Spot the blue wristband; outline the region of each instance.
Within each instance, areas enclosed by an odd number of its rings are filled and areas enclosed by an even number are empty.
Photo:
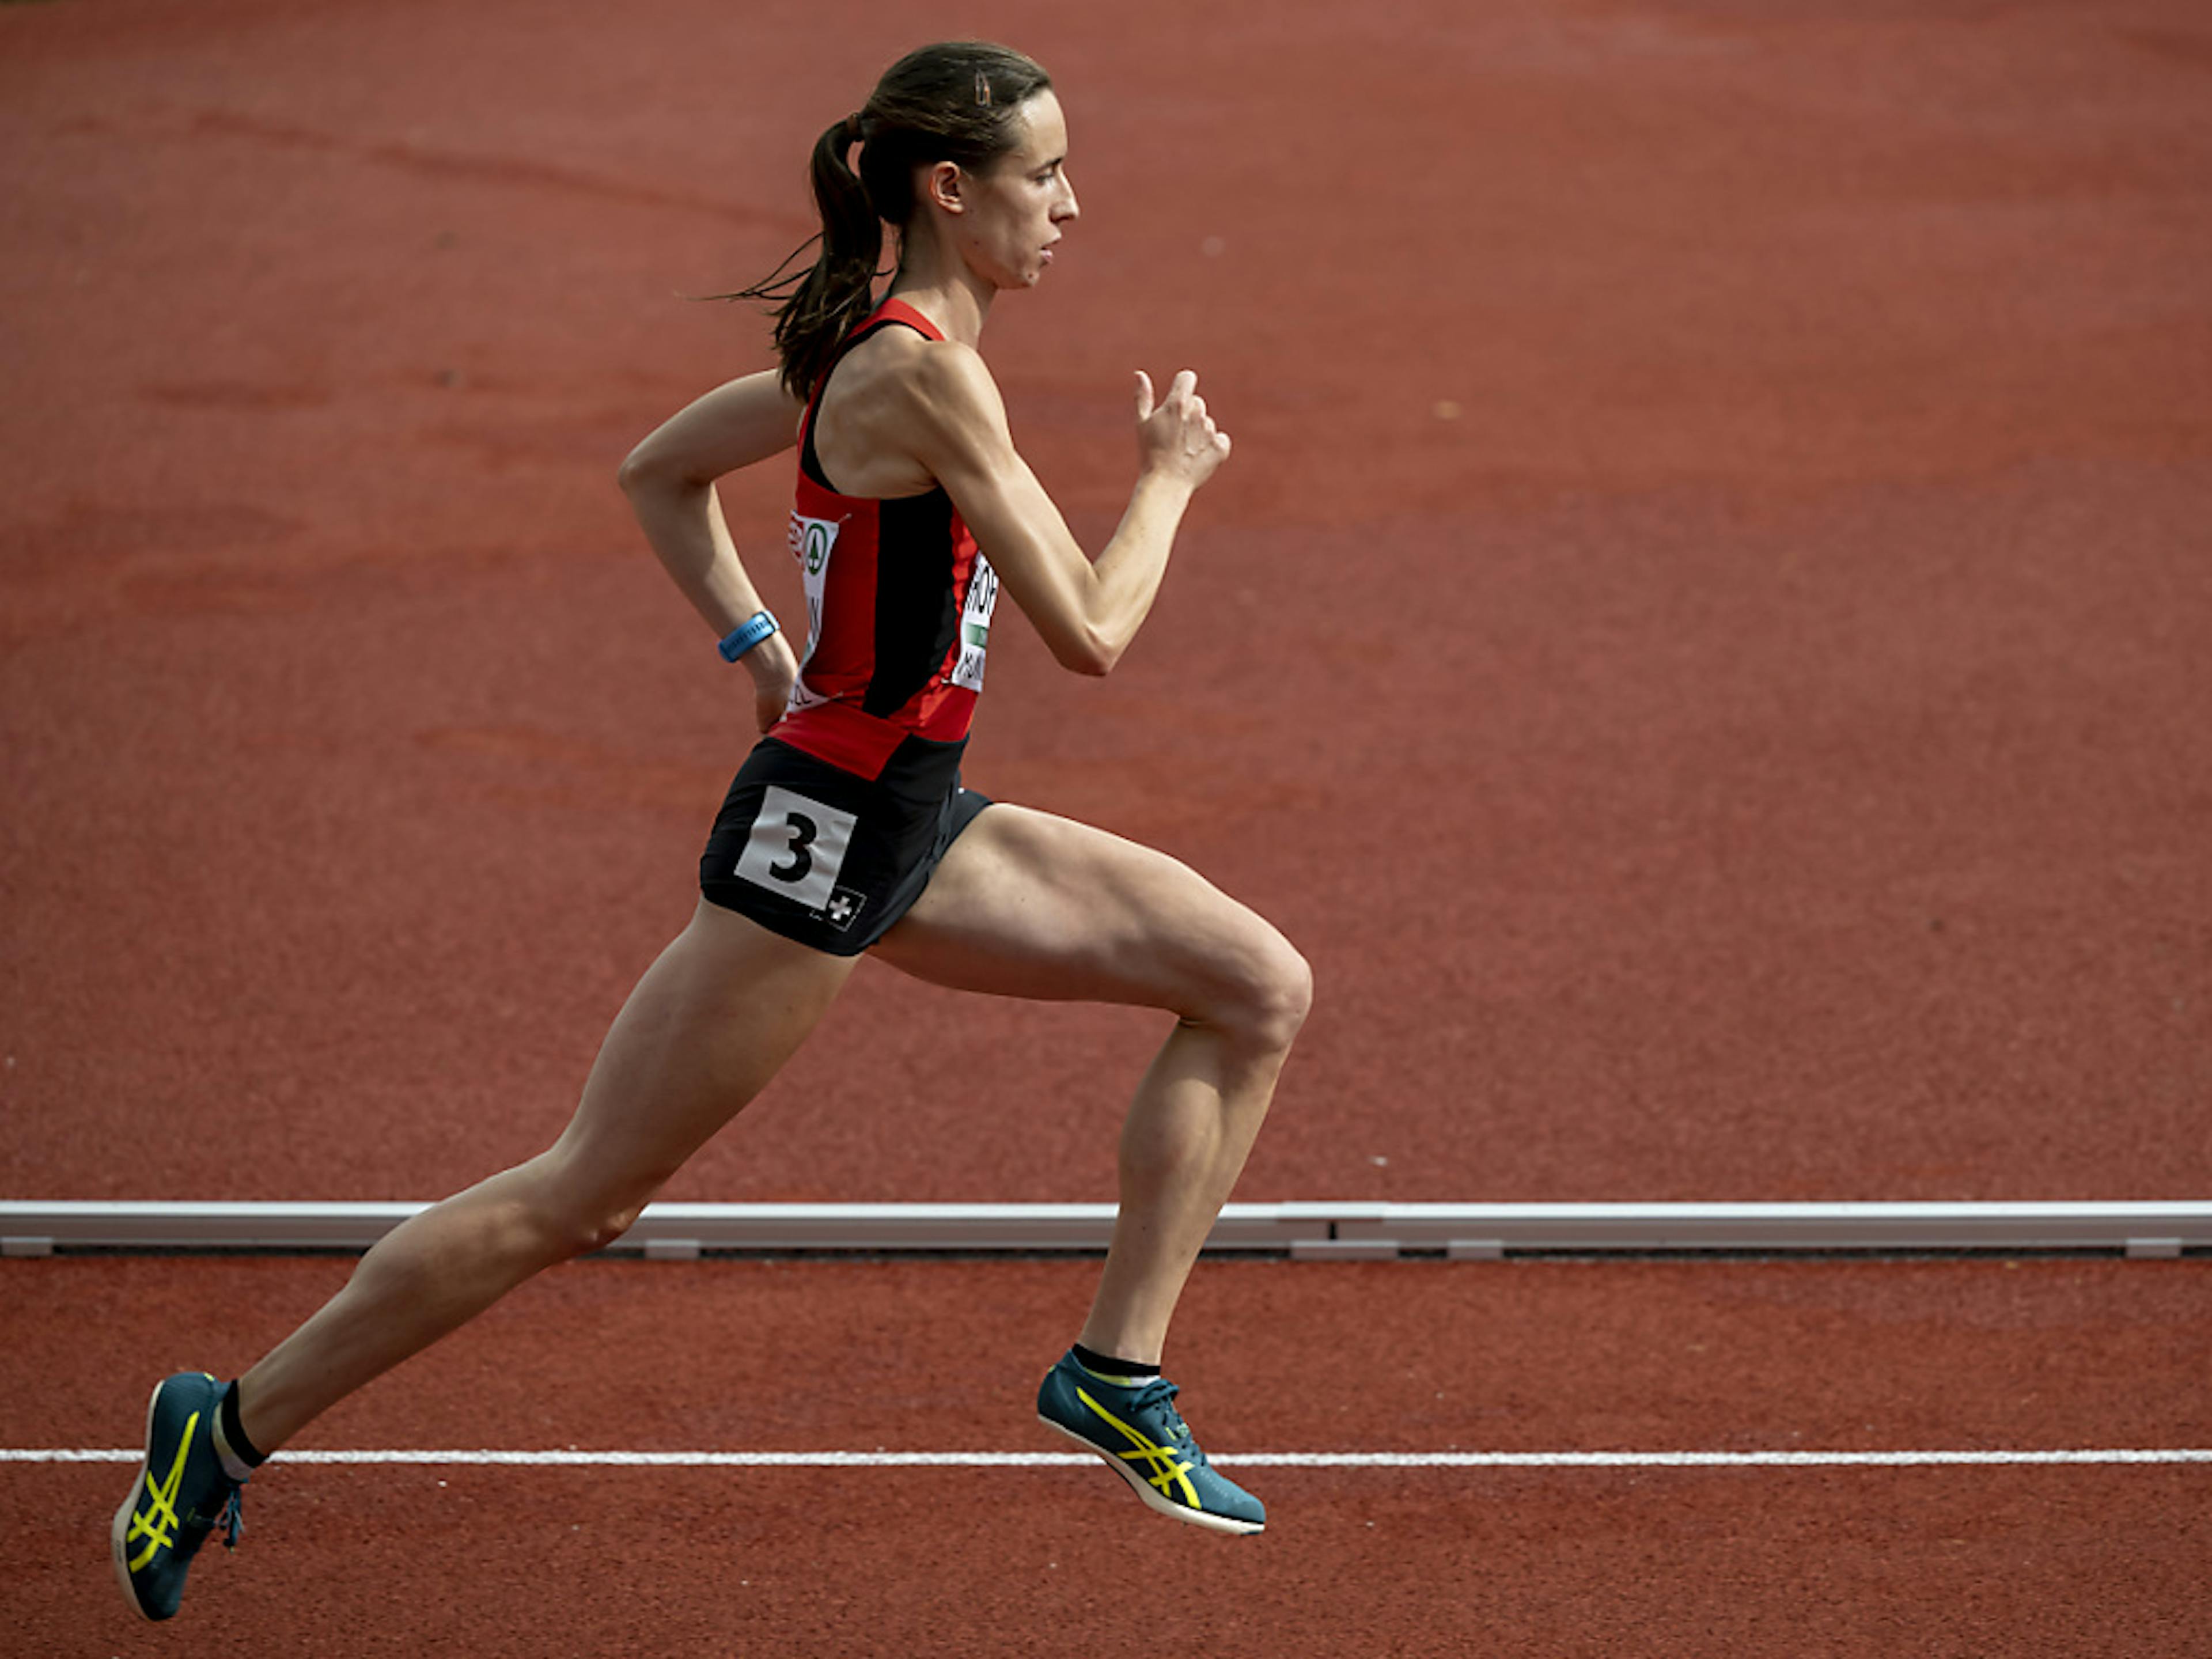
[[[749,651],[779,630],[779,623],[770,612],[764,610],[757,612],[721,639],[718,648],[725,661],[735,663]]]

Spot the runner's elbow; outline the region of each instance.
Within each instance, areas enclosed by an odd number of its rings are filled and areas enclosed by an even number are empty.
[[[625,496],[634,501],[652,486],[653,475],[649,458],[641,447],[629,453],[617,470],[617,483]]]
[[[647,438],[628,453],[617,469],[617,482],[625,495],[635,498],[641,493],[669,482],[665,469],[658,464],[651,441]]]
[[[695,477],[695,470],[667,445],[657,442],[658,432],[643,440],[627,454],[617,470],[617,482],[625,495],[634,500],[658,495],[678,495],[696,491],[712,481]]]
[[[617,469],[617,480],[635,520],[652,535],[656,526],[694,522],[712,485],[697,483],[665,454],[655,454],[641,445]]]
[[[1125,641],[1117,641],[1094,627],[1085,627],[1073,631],[1054,644],[1054,654],[1061,665],[1074,672],[1094,678],[1104,678],[1119,661]]]

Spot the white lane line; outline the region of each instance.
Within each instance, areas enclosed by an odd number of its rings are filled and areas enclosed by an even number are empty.
[[[2212,1464],[2212,1449],[2072,1449],[2018,1450],[1890,1450],[1887,1451],[1279,1453],[1226,1454],[1211,1460],[1218,1465],[1246,1468],[1646,1468]],[[791,1468],[971,1467],[999,1468],[1087,1466],[1088,1454],[1002,1452],[658,1452],[563,1449],[456,1449],[300,1450],[276,1453],[273,1461],[295,1464],[513,1467],[584,1467]],[[137,1463],[143,1454],[137,1449],[0,1448],[0,1463]]]

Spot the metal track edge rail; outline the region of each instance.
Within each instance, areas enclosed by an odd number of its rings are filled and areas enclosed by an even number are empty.
[[[2154,1259],[2212,1250],[2212,1201],[1692,1204],[1394,1204],[1343,1200],[1228,1205],[1207,1242],[1208,1251],[1271,1253],[1303,1260],[1392,1259],[1407,1255],[1486,1261],[1517,1254],[2100,1252]],[[705,1204],[653,1203],[612,1252],[680,1261],[708,1253],[1097,1252],[1109,1243],[1115,1207],[1103,1204]],[[70,1251],[362,1251],[424,1206],[410,1202],[121,1202],[0,1200],[0,1255],[23,1257]]]

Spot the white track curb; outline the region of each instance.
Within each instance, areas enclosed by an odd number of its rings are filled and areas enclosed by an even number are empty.
[[[1267,1252],[1301,1260],[1394,1260],[1410,1255],[1467,1261],[1530,1253],[2040,1252],[2094,1251],[2154,1259],[2212,1249],[2212,1201],[1715,1204],[1391,1204],[1344,1200],[1227,1206],[1207,1243],[1210,1252]],[[1098,1252],[1107,1247],[1115,1212],[1111,1204],[659,1204],[651,1205],[613,1251],[658,1260],[692,1260],[704,1253]],[[34,1257],[67,1250],[266,1251],[363,1250],[424,1205],[410,1202],[100,1202],[0,1200],[0,1255]]]

